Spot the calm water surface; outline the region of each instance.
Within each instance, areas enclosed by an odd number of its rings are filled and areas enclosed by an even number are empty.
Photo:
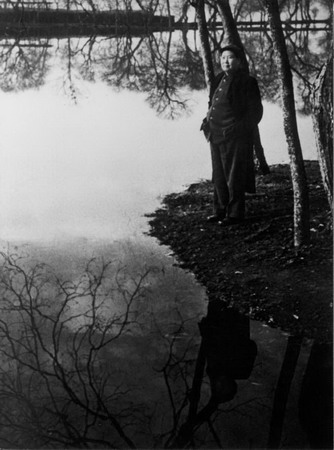
[[[142,215],[152,211],[159,205],[159,199],[167,193],[181,190],[186,185],[204,178],[210,178],[210,158],[208,146],[198,128],[207,106],[207,92],[188,93],[193,111],[187,116],[174,121],[158,118],[145,101],[144,94],[124,92],[116,93],[101,83],[93,84],[81,83],[78,104],[72,104],[61,89],[61,82],[51,73],[48,78],[48,85],[40,89],[17,93],[0,93],[1,104],[0,121],[1,125],[0,152],[2,164],[2,174],[0,182],[0,205],[2,213],[0,220],[1,237],[6,240],[50,240],[67,238],[119,239],[139,233],[147,227]],[[268,164],[274,164],[288,161],[287,148],[284,137],[280,107],[265,103],[264,117],[260,125],[261,136]],[[316,159],[316,151],[310,118],[299,118],[301,140],[305,159]]]
[[[177,268],[169,250],[143,234],[149,228],[143,214],[153,212],[165,194],[182,190],[188,184],[210,177],[210,160],[208,146],[198,128],[207,108],[207,95],[205,91],[195,93],[187,92],[191,107],[189,114],[174,121],[158,118],[145,101],[145,94],[114,91],[101,82],[89,83],[78,80],[78,95],[76,104],[65,95],[59,71],[51,66],[46,85],[38,89],[14,93],[0,93],[0,154],[2,170],[0,180],[0,224],[2,249],[7,252],[18,252],[33,262],[46,261],[60,277],[76,280],[85,262],[94,256],[111,259],[124,268],[127,277],[131,277],[148,267],[151,273],[146,281],[144,299],[137,306],[141,319],[141,327],[131,331],[136,340],[124,340],[115,356],[126,380],[141,386],[137,397],[147,402],[160,401],[164,409],[168,403],[162,379],[152,368],[161,365],[166,357],[165,337],[171,336],[179,326],[180,316],[187,322],[179,342],[180,350],[192,339],[196,350],[199,343],[198,320],[206,314],[207,302],[204,289],[195,282],[193,275]],[[253,322],[251,326],[252,338],[257,342],[259,354],[251,378],[240,383],[236,404],[251,404],[240,414],[227,406],[223,422],[224,442],[236,448],[265,446],[274,392],[288,337],[278,331]],[[266,103],[260,130],[268,164],[288,162],[287,148],[284,138],[281,112],[278,106]],[[308,356],[310,343],[304,343],[287,410],[283,445],[297,448],[306,442],[297,420],[297,406],[298,388]],[[301,140],[305,159],[315,159],[316,153],[310,118],[299,117]],[[106,353],[106,360],[112,356]]]

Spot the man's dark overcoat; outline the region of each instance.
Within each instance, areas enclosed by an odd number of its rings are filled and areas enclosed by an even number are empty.
[[[249,150],[247,156],[247,167],[245,175],[246,179],[245,186],[245,192],[255,192],[255,175],[253,153],[253,132],[262,117],[263,110],[259,88],[256,79],[249,75],[246,71],[239,69],[233,76],[227,95],[231,107],[236,120],[234,134],[249,141]],[[212,100],[215,92],[221,81],[224,76],[224,72],[220,72],[215,78],[210,91],[209,102],[209,107],[211,106]]]

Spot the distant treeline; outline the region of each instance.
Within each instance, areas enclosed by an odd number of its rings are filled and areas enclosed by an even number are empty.
[[[55,37],[60,37],[64,35],[79,36],[84,36],[92,33],[102,35],[118,35],[130,33],[133,35],[140,35],[151,32],[170,29],[174,24],[174,20],[173,16],[169,17],[163,16],[157,16],[145,11],[123,11],[119,10],[105,11],[83,11],[36,9],[0,9],[0,27],[2,31],[0,35],[8,37],[20,35],[26,37],[44,37],[48,38]]]
[[[39,9],[29,9],[9,8],[0,10],[0,24],[12,25],[20,23],[24,23],[28,26],[35,24],[93,24],[109,26],[129,26],[146,27],[150,26],[157,27],[168,27],[174,23],[174,17],[157,16],[145,11],[124,11],[120,10],[104,11],[82,11]]]

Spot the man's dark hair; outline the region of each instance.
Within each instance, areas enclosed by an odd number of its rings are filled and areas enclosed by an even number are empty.
[[[243,51],[240,47],[239,47],[235,45],[231,44],[229,45],[223,46],[220,50],[220,54],[221,54],[225,51],[229,51],[233,52],[235,56],[239,59],[242,59]]]

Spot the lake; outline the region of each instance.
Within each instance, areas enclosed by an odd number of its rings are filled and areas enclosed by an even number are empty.
[[[77,238],[108,239],[117,239],[131,236],[146,229],[146,221],[142,215],[154,211],[162,197],[168,193],[180,191],[193,182],[210,178],[211,165],[209,148],[199,128],[207,107],[207,91],[184,93],[191,105],[191,111],[177,120],[170,120],[157,117],[154,110],[145,102],[145,94],[128,92],[114,92],[102,82],[88,83],[79,80],[77,89],[80,93],[76,104],[70,101],[62,89],[62,81],[56,68],[49,72],[46,86],[24,92],[0,93],[2,108],[0,113],[1,133],[0,148],[3,172],[0,182],[0,205],[2,212],[0,224],[3,239],[11,241],[22,240],[44,240],[48,241]],[[278,106],[264,102],[264,117],[260,124],[261,137],[268,164],[288,163],[287,145],[284,137],[282,113]],[[299,117],[299,127],[304,159],[317,159],[311,117]]]
[[[73,49],[85,49],[86,40],[48,40],[47,63],[42,69],[43,80],[23,86],[0,91],[0,154],[2,165],[0,184],[0,229],[3,255],[18,255],[17,265],[6,260],[4,271],[11,280],[13,266],[15,282],[2,292],[5,299],[11,304],[21,267],[27,274],[38,263],[48,264],[33,282],[37,313],[40,299],[48,302],[50,317],[59,313],[57,300],[66,298],[69,303],[61,332],[68,333],[59,339],[63,346],[62,358],[55,366],[75,369],[78,376],[80,355],[88,345],[80,333],[88,333],[90,321],[94,319],[94,340],[110,336],[103,327],[112,318],[111,336],[115,336],[124,324],[123,319],[131,305],[130,318],[118,340],[104,346],[95,361],[102,372],[108,374],[105,395],[114,395],[118,419],[139,447],[160,446],[173,423],[191,382],[200,340],[197,324],[207,311],[207,298],[204,288],[197,283],[193,275],[180,269],[169,250],[145,234],[148,230],[146,214],[154,212],[166,194],[180,191],[190,184],[211,177],[209,148],[199,128],[207,107],[207,91],[181,86],[176,95],[188,104],[174,120],[158,115],[150,100],[150,91],[139,92],[108,83],[109,75],[98,64],[91,81]],[[240,381],[237,399],[224,405],[217,420],[226,445],[236,448],[265,447],[276,384],[289,338],[286,334],[256,322],[250,322],[251,337],[257,342],[258,354],[251,378]],[[271,164],[288,163],[287,145],[284,138],[282,112],[278,104],[265,100],[260,132],[267,162]],[[307,448],[307,439],[298,422],[298,392],[313,342],[303,341],[285,418],[283,441],[285,447]],[[80,403],[73,401],[67,405],[66,414],[74,418],[71,426],[90,436],[92,446],[97,447],[106,441],[129,447],[115,437],[104,422],[87,420],[82,429]],[[298,123],[304,159],[317,159],[311,117],[299,114]],[[34,438],[26,429],[28,413],[24,417],[16,444],[39,447],[48,442]],[[88,261],[112,261],[100,284],[95,284],[96,268],[87,270]],[[50,447],[61,445],[65,441],[53,439],[57,431],[63,438],[67,424],[65,420],[56,432],[52,414],[48,419]],[[216,449],[217,443],[207,427],[199,432],[199,446]],[[56,358],[55,344],[44,325],[46,336],[42,349],[46,358]],[[92,402],[86,383],[79,377],[77,381],[82,397]],[[57,411],[61,386],[51,384],[52,397]],[[46,399],[32,396],[28,403],[40,407]],[[4,446],[10,434],[10,426],[1,437]],[[110,57],[101,41],[100,48],[106,60]],[[23,322],[13,322],[13,329],[18,333]],[[204,399],[208,396],[209,388],[207,379],[204,386]],[[92,375],[86,366],[82,369],[91,382]],[[23,335],[21,342],[30,342],[30,335]],[[26,305],[19,297],[14,306]],[[44,292],[39,279],[47,280]],[[40,393],[51,386],[41,384]],[[13,79],[23,76],[13,70]],[[94,285],[99,295],[92,294]]]

